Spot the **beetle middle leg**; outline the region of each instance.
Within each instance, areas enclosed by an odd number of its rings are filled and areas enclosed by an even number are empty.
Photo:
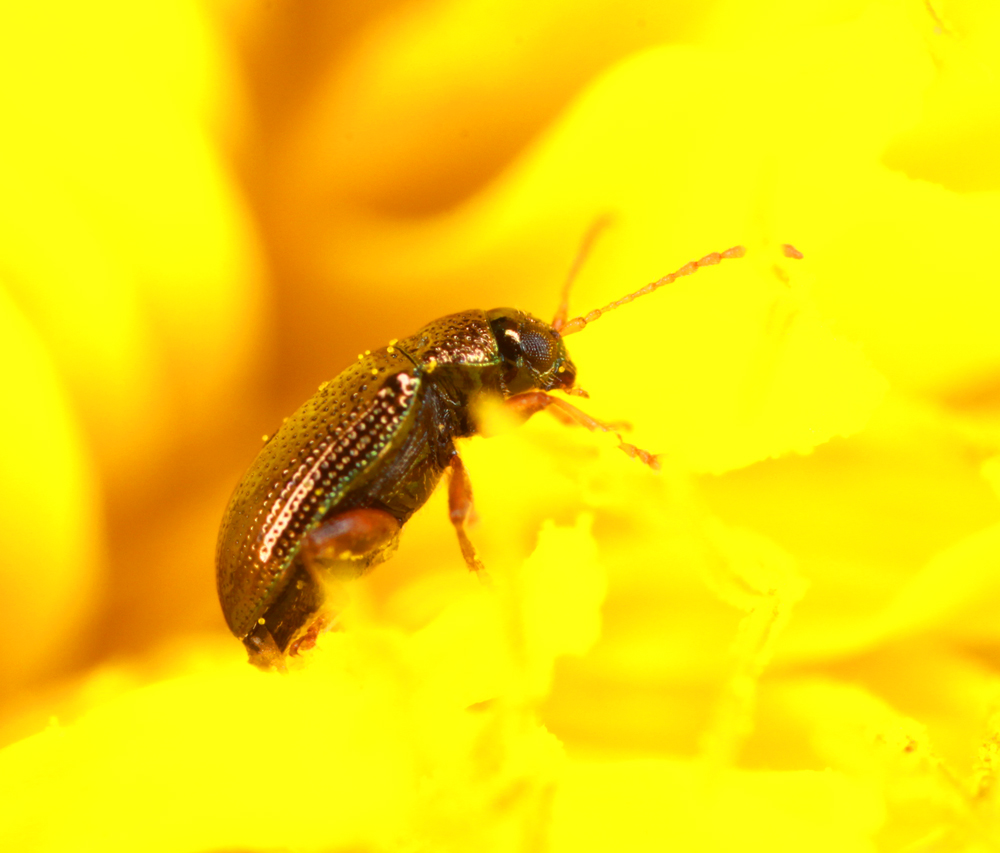
[[[561,421],[567,424],[579,424],[592,431],[601,431],[613,433],[619,440],[619,448],[631,458],[636,458],[658,471],[660,466],[656,455],[624,441],[617,429],[620,425],[603,422],[589,415],[561,398],[551,396],[541,391],[533,391],[516,395],[507,399],[504,403],[505,407],[518,417],[525,420],[540,411],[547,409]]]
[[[458,454],[454,453],[450,459],[451,477],[449,485],[449,510],[450,518],[456,530],[462,554],[470,570],[474,572],[481,578],[486,579],[485,568],[478,556],[474,547],[465,530],[465,525],[470,516],[474,516],[471,480]]]

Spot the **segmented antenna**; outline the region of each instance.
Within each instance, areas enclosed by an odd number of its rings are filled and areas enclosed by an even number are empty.
[[[696,261],[691,261],[679,269],[638,290],[587,314],[567,321],[557,315],[557,321],[552,324],[562,337],[578,332],[604,314],[651,292],[684,276],[692,274],[702,267],[717,265],[723,259],[732,259],[744,257],[745,247],[738,245],[721,252],[714,252]]]
[[[569,310],[569,295],[571,287],[575,279],[587,258],[597,237],[612,223],[614,217],[610,214],[603,214],[592,223],[582,241],[562,289],[559,306],[551,325],[557,330],[566,324]]]

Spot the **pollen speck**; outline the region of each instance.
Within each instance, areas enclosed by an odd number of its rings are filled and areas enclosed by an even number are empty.
[[[265,443],[268,441],[269,437],[269,435],[268,434],[264,434],[262,437],[262,441]]]
[[[260,626],[265,624],[265,619],[264,617],[259,617],[261,618],[258,618],[257,622]]]

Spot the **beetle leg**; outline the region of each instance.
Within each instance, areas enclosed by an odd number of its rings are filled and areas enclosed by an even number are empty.
[[[244,641],[252,664],[266,670],[273,668],[285,671],[284,655],[293,656],[313,646],[321,633],[337,626],[338,611],[344,600],[342,584],[391,556],[398,542],[400,523],[390,514],[380,509],[361,508],[342,511],[325,519],[304,538],[289,581]]]
[[[617,430],[618,424],[606,423],[596,419],[564,400],[539,391],[533,391],[513,396],[505,401],[504,405],[517,416],[524,420],[545,408],[564,423],[581,425],[592,431],[612,432],[619,439],[619,448],[629,456],[638,459],[656,470],[660,469],[656,455],[625,442]]]
[[[459,456],[456,452],[450,457],[451,476],[449,487],[449,512],[451,521],[455,528],[463,556],[470,570],[476,572],[479,577],[486,579],[485,568],[479,559],[475,549],[465,530],[466,521],[471,517],[475,519],[471,481]]]
[[[353,578],[392,555],[398,542],[400,525],[394,516],[383,510],[372,508],[346,510],[326,518],[304,538],[300,553],[307,569],[314,577],[331,576],[338,578]]]

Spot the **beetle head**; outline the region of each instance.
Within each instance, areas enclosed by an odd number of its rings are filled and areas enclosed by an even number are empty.
[[[487,313],[504,367],[503,379],[505,395],[509,396],[531,390],[571,389],[575,381],[576,369],[566,351],[561,335],[550,325],[524,312],[511,308],[497,308]]]

